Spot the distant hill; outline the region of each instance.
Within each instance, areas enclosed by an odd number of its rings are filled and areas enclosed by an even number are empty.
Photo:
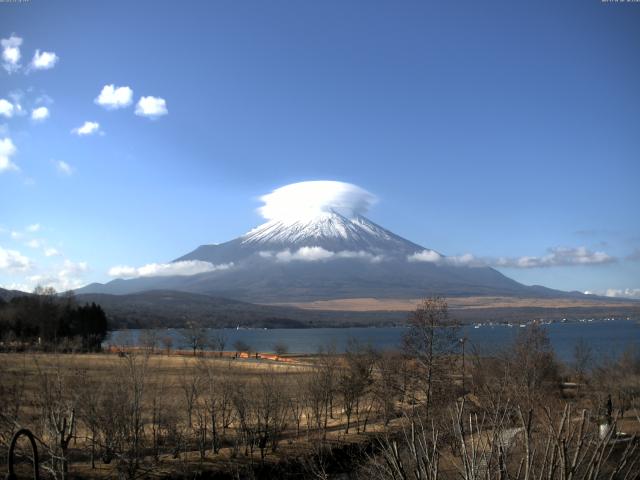
[[[343,326],[382,323],[401,323],[406,317],[406,312],[362,312],[320,311],[312,312],[294,307],[259,305],[212,296],[175,291],[156,290],[126,295],[94,294],[79,294],[75,296],[80,303],[94,302],[100,305],[106,312],[112,328],[124,328],[182,327],[191,322],[210,327],[228,327],[244,326],[272,328],[304,328],[318,326]]]
[[[377,302],[381,308],[364,310],[357,307],[362,302],[343,301],[330,302],[324,306],[323,302],[312,308],[308,305],[295,306],[254,304],[220,297],[176,291],[154,290],[123,295],[101,294],[77,294],[76,299],[81,304],[94,302],[100,305],[107,314],[110,329],[129,328],[180,328],[192,323],[208,327],[220,327],[233,328],[237,326],[269,328],[294,328],[387,325],[401,325],[405,323],[408,313],[413,307],[412,301],[397,302],[397,307],[387,308],[384,301]],[[489,298],[479,302],[472,298],[462,299],[450,298],[450,312],[452,317],[463,323],[495,321],[500,322],[518,322],[541,318],[553,320],[586,318],[627,317],[640,318],[640,302],[591,296],[585,300],[557,300],[551,299],[540,301],[523,298],[514,298],[510,301]],[[0,289],[0,309],[5,299],[30,293]]]
[[[2,301],[6,302],[10,301],[13,297],[20,296],[29,295],[29,293],[20,291],[18,290],[11,290],[0,288],[0,303],[1,305]]]

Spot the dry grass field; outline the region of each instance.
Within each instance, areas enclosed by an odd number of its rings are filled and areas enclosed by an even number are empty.
[[[545,445],[564,445],[568,453],[582,451],[608,459],[599,467],[606,476],[580,477],[592,467],[586,454],[572,478],[631,480],[630,474],[640,463],[640,409],[640,359],[632,351],[614,362],[583,368],[557,364],[542,331],[531,326],[501,357],[467,357],[464,373],[460,357],[449,355],[427,356],[424,351],[382,354],[354,344],[344,355],[326,354],[293,358],[288,362],[197,353],[138,350],[74,354],[36,353],[0,353],[0,454],[4,458],[11,434],[20,427],[30,428],[38,438],[44,478],[292,478],[392,480],[406,478],[397,469],[404,465],[426,470],[416,478],[482,480],[506,468],[514,476],[524,458],[546,478],[567,480],[545,469],[557,463],[561,452]],[[30,466],[24,449],[18,468],[25,474]],[[606,424],[615,425],[603,440],[598,431]],[[609,476],[618,462],[625,462],[620,475]]]
[[[454,297],[446,298],[449,308],[453,310],[513,308],[565,308],[588,307],[627,307],[640,309],[640,303],[632,301],[593,299],[555,299],[481,296],[483,297]],[[368,298],[353,298],[349,299],[322,300],[306,302],[280,303],[276,305],[290,306],[310,310],[353,311],[363,312],[370,311],[404,311],[408,312],[414,310],[421,299],[390,299]]]
[[[4,414],[15,412],[16,424],[30,429],[53,451],[55,440],[48,416],[74,417],[73,438],[66,455],[72,477],[105,478],[126,476],[119,461],[103,462],[110,443],[131,441],[131,432],[115,433],[100,425],[91,433],[91,426],[103,422],[131,422],[133,418],[125,412],[123,418],[112,416],[108,410],[117,411],[119,402],[138,409],[145,438],[139,460],[141,473],[151,467],[155,476],[168,477],[202,471],[228,473],[261,464],[277,465],[290,459],[313,455],[318,437],[332,445],[369,442],[367,435],[384,430],[373,393],[367,393],[366,409],[350,412],[350,431],[346,433],[346,416],[339,406],[338,396],[330,400],[326,391],[315,389],[316,399],[310,399],[307,390],[320,381],[313,356],[290,362],[196,355],[112,353],[78,354],[14,353],[0,354],[0,380]],[[336,374],[340,360],[335,357],[326,367]],[[211,422],[216,422],[217,445],[214,453]],[[135,405],[135,392],[140,389],[140,405]],[[4,423],[5,431],[16,430]],[[6,431],[2,440],[6,443],[8,436]],[[316,405],[302,403],[308,400]]]

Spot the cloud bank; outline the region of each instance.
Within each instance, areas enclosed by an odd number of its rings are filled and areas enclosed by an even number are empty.
[[[281,262],[286,263],[293,261],[315,262],[336,259],[346,259],[346,258],[366,260],[375,263],[382,261],[384,259],[382,255],[374,255],[368,252],[362,251],[351,251],[347,250],[335,252],[330,251],[318,246],[304,247],[292,252],[289,248],[278,252],[272,251],[262,251],[258,253],[262,258],[271,259]]]
[[[427,262],[444,265],[478,267],[486,266],[508,268],[544,268],[560,266],[601,265],[615,262],[616,258],[609,255],[604,252],[593,252],[584,247],[571,248],[561,247],[556,247],[548,250],[549,254],[542,256],[500,257],[476,257],[469,253],[459,256],[444,256],[432,250],[424,250],[408,256],[407,260],[411,262]]]
[[[278,188],[259,198],[265,204],[257,210],[267,220],[294,220],[312,218],[324,212],[335,211],[348,217],[360,214],[365,214],[368,210],[377,200],[374,195],[358,186],[348,183],[336,181],[305,181],[291,184]]]
[[[112,277],[123,278],[153,277],[160,276],[186,276],[222,270],[227,270],[233,267],[233,263],[215,265],[209,262],[196,260],[183,261],[168,263],[153,263],[145,265],[141,267],[121,266],[116,266],[109,269],[108,275]]]
[[[591,295],[597,295],[610,297],[621,298],[640,299],[640,288],[632,288],[618,289],[611,288],[604,290],[588,290],[584,292],[584,294]]]

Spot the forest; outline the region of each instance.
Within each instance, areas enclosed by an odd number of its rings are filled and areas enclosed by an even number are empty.
[[[73,294],[58,295],[54,289],[38,287],[32,294],[15,296],[8,301],[0,300],[0,348],[7,350],[25,349],[29,350],[70,351],[99,351],[102,343],[106,336],[108,327],[106,315],[101,307],[94,303],[79,305]]]

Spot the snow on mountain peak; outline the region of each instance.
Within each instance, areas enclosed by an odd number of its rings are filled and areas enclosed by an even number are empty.
[[[301,219],[274,219],[263,224],[243,235],[240,240],[243,245],[259,246],[266,249],[313,247],[321,247],[326,250],[335,252],[340,251],[368,252],[374,254],[393,252],[413,252],[423,249],[417,245],[402,238],[379,226],[359,214],[349,218],[334,211],[318,212],[314,217]]]

